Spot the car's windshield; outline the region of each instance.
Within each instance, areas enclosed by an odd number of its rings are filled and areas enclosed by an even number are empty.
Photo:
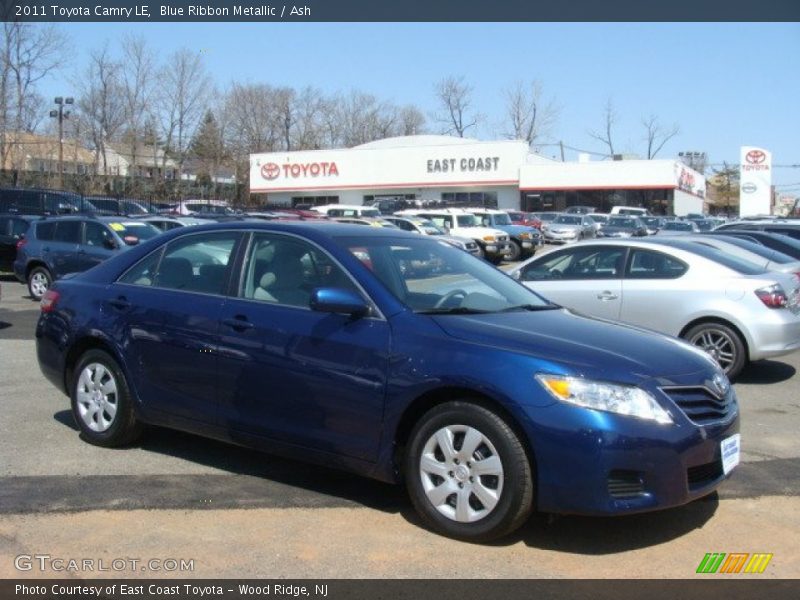
[[[617,227],[621,228],[632,229],[637,227],[637,220],[633,218],[627,217],[619,218],[621,217],[613,217],[608,220],[607,226],[612,227]]]
[[[675,221],[671,222],[667,222],[662,229],[668,230],[679,231],[693,231],[694,229],[691,222],[686,222]]]
[[[582,217],[565,215],[561,215],[556,218],[553,221],[554,224],[561,224],[580,225],[582,222]]]
[[[399,301],[418,313],[443,314],[497,312],[515,310],[538,310],[553,306],[541,297],[518,283],[494,267],[446,243],[421,236],[417,239],[382,237],[342,237],[337,240],[364,264]]]
[[[655,217],[644,217],[641,219],[646,225],[651,226],[658,226],[660,221],[659,218]]]
[[[494,221],[495,225],[504,226],[513,224],[508,214],[494,214]]]
[[[475,227],[479,225],[474,215],[457,215],[457,222],[459,227]]]
[[[381,215],[380,211],[377,209],[362,209],[361,211],[361,215],[365,217],[380,217]]]
[[[435,223],[429,220],[414,221],[420,229],[427,235],[444,235],[445,231],[437,226]]]
[[[121,222],[115,221],[108,224],[123,240],[127,237],[132,236],[141,241],[144,241],[155,237],[161,233],[159,229],[147,222]]]

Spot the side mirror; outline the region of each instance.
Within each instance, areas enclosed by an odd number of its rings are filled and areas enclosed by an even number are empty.
[[[318,288],[312,292],[310,303],[310,308],[315,311],[322,312],[340,314],[345,314],[355,317],[366,316],[369,312],[369,307],[362,297],[353,291],[341,288]]]

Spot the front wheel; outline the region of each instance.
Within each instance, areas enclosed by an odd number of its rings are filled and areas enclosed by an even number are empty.
[[[106,352],[99,350],[90,350],[84,354],[78,362],[73,375],[71,401],[73,416],[81,431],[83,439],[88,442],[99,446],[114,447],[125,445],[131,442],[139,436],[142,428],[135,416],[132,397],[124,375],[116,361]]]
[[[747,362],[746,349],[740,334],[727,325],[716,322],[707,322],[698,324],[687,331],[684,337],[690,343],[706,351],[719,365],[730,379],[736,377]]]
[[[47,268],[39,266],[31,270],[28,276],[28,288],[30,296],[35,300],[40,301],[48,290],[52,282],[52,276]]]
[[[514,240],[510,240],[510,246],[511,250],[507,258],[508,261],[516,261],[520,259],[522,255],[522,248],[520,244]]]
[[[453,401],[434,407],[421,418],[412,431],[405,458],[405,470],[408,492],[414,507],[428,526],[444,535],[472,542],[485,542],[506,535],[519,527],[529,517],[533,504],[533,479],[531,466],[521,441],[507,423],[496,414],[479,405],[464,401]]]

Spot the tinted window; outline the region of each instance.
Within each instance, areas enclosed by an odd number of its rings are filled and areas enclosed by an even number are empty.
[[[720,264],[739,273],[749,275],[765,273],[765,269],[754,263],[731,255],[715,248],[689,242],[672,242],[670,245],[693,253]]]
[[[526,281],[561,279],[573,280],[586,279],[612,279],[621,277],[624,264],[625,248],[614,246],[596,247],[589,246],[560,252],[555,256],[547,258],[541,262],[530,263],[521,273],[521,280]]]
[[[53,241],[68,243],[80,243],[82,221],[77,221],[71,220],[69,221],[61,221],[57,223],[55,233],[53,237]]]
[[[46,241],[52,240],[54,235],[56,223],[54,222],[45,222],[36,224],[36,238],[41,240]]]
[[[10,218],[5,217],[0,217],[0,235],[8,235],[10,227]]]
[[[632,249],[632,256],[626,277],[632,279],[672,279],[680,277],[688,270],[688,266],[684,263],[674,258],[659,252],[641,249]]]
[[[155,237],[161,233],[157,228],[145,222],[115,222],[108,223],[109,225],[118,235],[124,239],[129,236],[134,237],[142,241]]]
[[[106,227],[99,223],[95,222],[87,222],[85,230],[85,243],[90,246],[101,247],[107,247],[108,243],[112,241],[113,237],[110,231]]]
[[[215,294],[223,294],[225,285],[227,269],[238,234],[224,232],[185,236],[172,241],[167,247],[159,264],[154,283],[157,287]]]
[[[13,219],[11,223],[11,235],[16,238],[20,237],[26,233],[30,226],[29,222],[22,219]]]

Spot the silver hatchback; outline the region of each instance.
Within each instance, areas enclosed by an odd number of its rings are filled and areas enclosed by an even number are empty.
[[[705,350],[714,357],[730,377],[736,376],[748,361],[784,355],[800,348],[800,281],[796,275],[774,272],[711,247],[677,239],[664,244],[650,238],[643,240],[602,240],[580,243],[533,258],[512,269],[509,274],[552,301],[587,315],[621,321],[680,337]]]

